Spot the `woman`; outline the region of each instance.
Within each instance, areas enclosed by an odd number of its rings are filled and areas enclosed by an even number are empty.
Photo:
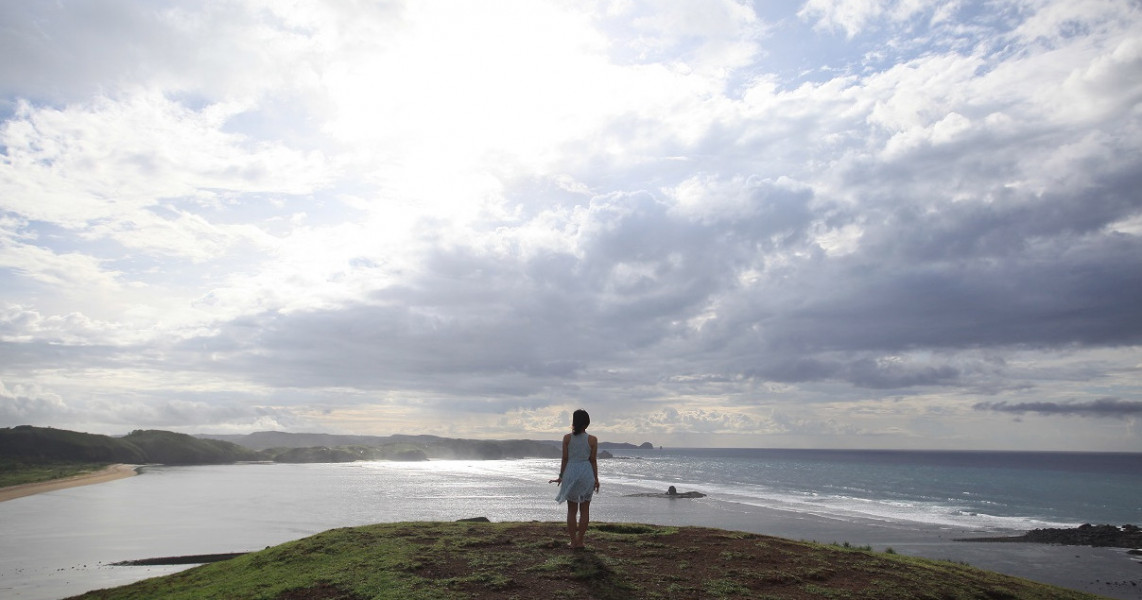
[[[584,433],[590,422],[590,417],[585,410],[580,409],[573,412],[572,425],[572,433],[565,435],[562,442],[562,457],[559,477],[548,482],[561,484],[556,499],[557,503],[567,501],[567,529],[571,540],[569,547],[575,549],[584,547],[584,537],[588,527],[590,503],[593,493],[599,490],[599,485],[597,462],[597,437]]]

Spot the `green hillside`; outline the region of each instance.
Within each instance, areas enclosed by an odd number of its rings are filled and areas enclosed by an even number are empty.
[[[293,600],[583,598],[610,600],[685,598],[796,600],[822,598],[882,600],[926,599],[1087,600],[1097,597],[953,563],[706,528],[600,523],[590,529],[587,550],[568,550],[562,523],[419,523],[386,524],[337,529],[271,548],[114,589],[95,591],[76,597],[83,600],[201,600],[223,598],[230,600]]]
[[[205,464],[221,464],[239,461],[262,460],[262,454],[229,442],[207,439],[201,439],[190,435],[158,430],[137,430],[122,438],[123,442],[141,448],[148,462],[172,465]]]
[[[143,464],[149,462],[144,451],[134,444],[109,436],[49,428],[22,425],[10,428],[0,428],[0,458],[33,464],[70,461],[74,462]]]
[[[561,451],[559,441],[515,440],[482,440],[447,438],[437,436],[396,434],[388,436],[343,435],[316,433],[293,433],[269,431],[238,435],[200,435],[201,438],[224,440],[256,450],[269,452],[273,459],[283,462],[343,462],[349,460],[386,460],[404,454],[406,460],[420,454],[429,459],[455,459],[478,460],[524,458],[559,458]],[[306,457],[328,456],[331,460],[309,461]],[[304,449],[304,452],[286,452],[293,449]]]
[[[138,430],[122,438],[50,428],[23,425],[10,428],[0,428],[0,462],[9,465],[33,465],[57,463],[200,464],[222,464],[245,460],[258,460],[263,457],[260,453],[228,442],[200,439],[188,435],[164,431]]]

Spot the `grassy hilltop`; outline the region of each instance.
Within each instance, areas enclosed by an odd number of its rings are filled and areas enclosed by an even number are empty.
[[[818,598],[955,600],[962,599],[1092,599],[1098,597],[951,563],[709,528],[600,523],[590,529],[587,551],[568,550],[562,523],[440,523],[416,522],[336,529],[250,554],[113,589],[95,591],[76,597],[83,600],[198,600],[225,598],[234,600],[499,599],[552,598],[618,600],[651,598],[802,599]]]

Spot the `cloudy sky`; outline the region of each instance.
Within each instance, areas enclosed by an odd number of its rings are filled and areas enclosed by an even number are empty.
[[[819,0],[751,3],[726,0],[338,1],[0,0],[0,426],[30,424],[113,434],[146,427],[205,434],[269,430],[550,439],[567,430],[570,410],[586,407],[602,440],[697,446],[1142,450],[1142,5],[1132,0]]]

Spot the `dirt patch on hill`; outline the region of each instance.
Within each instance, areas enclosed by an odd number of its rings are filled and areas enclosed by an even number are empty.
[[[1008,585],[1009,579],[954,563],[913,563],[907,558],[860,549],[810,544],[755,534],[694,527],[673,528],[631,524],[601,524],[591,529],[586,550],[569,550],[558,523],[517,524],[509,528],[472,526],[467,536],[450,548],[417,526],[394,532],[421,546],[403,568],[416,576],[470,598],[485,600],[540,597],[612,599],[647,598],[778,598],[794,600],[823,598],[1031,598]],[[1069,592],[1057,597],[1075,597]]]

